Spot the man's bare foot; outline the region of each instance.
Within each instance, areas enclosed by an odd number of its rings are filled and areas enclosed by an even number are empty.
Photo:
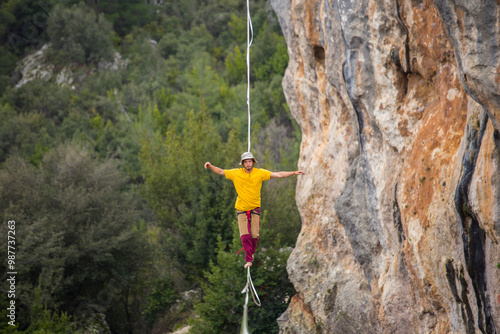
[[[244,266],[245,269],[251,266],[252,266],[252,262],[246,262],[246,264]]]

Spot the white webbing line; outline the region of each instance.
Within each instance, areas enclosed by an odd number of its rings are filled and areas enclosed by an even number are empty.
[[[254,302],[257,306],[261,306],[261,302],[259,298],[255,288],[252,281],[250,273],[250,267],[248,267],[247,276],[247,282],[243,290],[242,289],[242,293],[246,293],[245,300],[243,316],[241,330],[240,329],[240,334],[249,334],[248,327],[248,303],[249,299],[248,292],[250,291],[252,295],[252,298]]]
[[[248,118],[248,153],[251,149],[251,140],[250,133],[251,125],[250,102],[250,47],[253,41],[253,28],[251,20],[250,13],[249,0],[247,0],[247,51],[246,55],[247,69],[247,96]],[[251,40],[250,37],[250,31],[251,33]]]
[[[251,124],[250,101],[250,47],[253,41],[253,28],[250,15],[249,0],[247,0],[247,51],[246,55],[247,69],[247,93],[248,127],[248,153],[251,149]],[[261,302],[252,281],[250,273],[250,267],[247,268],[247,283],[241,293],[246,293],[245,299],[244,310],[241,329],[240,334],[249,334],[248,325],[248,303],[249,299],[248,294],[250,290],[253,300],[256,305],[261,306]]]

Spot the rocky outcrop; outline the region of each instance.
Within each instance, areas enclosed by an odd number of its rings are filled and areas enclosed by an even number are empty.
[[[303,225],[287,268],[297,293],[279,320],[281,333],[497,333],[500,329],[500,125],[500,4],[496,1],[440,0],[363,0],[357,1],[271,0],[287,42],[290,61],[282,84],[292,113],[303,131],[299,167],[308,173],[298,181],[296,198]]]
[[[19,88],[28,83],[34,80],[53,81],[59,85],[68,86],[75,90],[75,86],[79,83],[84,82],[88,75],[97,71],[114,70],[118,70],[126,67],[129,61],[122,58],[118,52],[115,52],[112,61],[101,60],[98,64],[83,69],[75,64],[68,64],[64,66],[55,66],[47,56],[47,52],[51,46],[49,43],[42,46],[42,48],[27,56],[21,60],[17,66],[14,77],[16,84],[15,88]]]
[[[41,49],[26,57],[18,64],[15,75],[19,77],[16,84],[16,88],[19,88],[29,82],[38,79],[48,81],[52,79],[54,70],[54,65],[46,62],[45,55],[49,47],[49,44],[45,44]]]

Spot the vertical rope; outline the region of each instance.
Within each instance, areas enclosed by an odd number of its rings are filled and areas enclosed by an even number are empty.
[[[247,98],[248,120],[248,153],[251,149],[251,139],[250,134],[251,124],[250,101],[250,47],[253,41],[253,28],[251,20],[250,13],[249,0],[247,0],[247,50],[246,54],[247,70]],[[251,40],[250,38],[251,35]]]

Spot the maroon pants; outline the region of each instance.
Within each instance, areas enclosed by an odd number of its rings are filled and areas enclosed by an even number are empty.
[[[240,234],[240,236],[245,253],[245,262],[252,262],[259,238],[260,222],[260,208],[256,208],[249,211],[237,211],[238,222]]]

